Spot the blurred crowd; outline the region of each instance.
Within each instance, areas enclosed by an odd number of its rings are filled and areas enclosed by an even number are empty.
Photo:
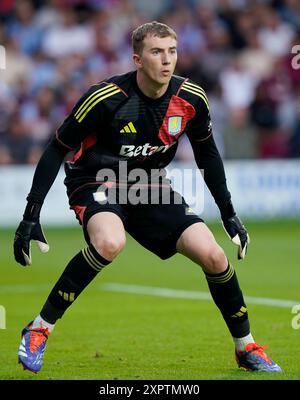
[[[176,74],[189,77],[203,87],[208,95],[215,138],[223,159],[255,159],[300,157],[300,55],[300,0],[105,0],[0,0],[0,44],[6,53],[6,69],[0,69],[0,164],[36,163],[49,139],[77,101],[89,86],[107,77],[132,70],[131,32],[137,26],[153,19],[167,23],[178,33],[179,56]],[[192,160],[190,144],[183,138],[176,156],[178,160]]]

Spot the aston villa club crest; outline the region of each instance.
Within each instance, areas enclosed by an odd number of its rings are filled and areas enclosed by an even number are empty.
[[[174,136],[180,133],[181,132],[182,122],[182,118],[183,117],[179,116],[168,117],[168,133],[173,136]]]

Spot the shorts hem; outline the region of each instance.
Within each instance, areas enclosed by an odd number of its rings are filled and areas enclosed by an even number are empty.
[[[90,240],[89,235],[87,230],[87,226],[89,221],[91,217],[99,213],[106,212],[110,212],[118,216],[122,221],[124,224],[124,215],[123,215],[115,209],[113,208],[108,208],[104,209],[100,209],[94,210],[91,212],[87,213],[87,215],[84,215],[82,226],[85,240],[86,240],[87,244],[90,244]]]
[[[199,222],[203,222],[204,224],[204,220],[199,217],[196,217],[192,219],[188,221],[187,221],[178,228],[172,236],[172,240],[173,248],[170,248],[169,251],[163,252],[161,254],[155,253],[163,260],[170,258],[176,254],[177,252],[178,254],[176,247],[177,242],[181,235],[187,228],[195,223]]]

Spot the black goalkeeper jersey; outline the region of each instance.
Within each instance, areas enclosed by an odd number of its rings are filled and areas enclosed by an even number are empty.
[[[58,129],[56,135],[46,148],[37,166],[28,198],[35,202],[42,203],[55,179],[66,153],[72,150],[74,155],[72,160],[65,163],[66,178],[65,182],[69,196],[75,190],[84,189],[87,185],[100,183],[98,172],[105,170],[115,171],[115,179],[118,183],[128,176],[118,176],[120,161],[125,161],[126,170],[141,169],[152,175],[153,171],[162,171],[174,158],[180,137],[184,134],[188,134],[194,153],[196,163],[199,169],[204,170],[204,179],[220,210],[226,206],[231,195],[227,188],[223,163],[213,138],[207,98],[203,88],[188,79],[174,75],[171,79],[167,90],[163,96],[155,100],[143,95],[136,82],[136,71],[116,76],[94,85],[82,96],[69,115]]]
[[[66,164],[67,183],[75,180],[82,181],[95,181],[98,170],[105,168],[110,168],[118,172],[119,161],[126,161],[128,170],[135,168],[142,168],[147,171],[155,169],[160,170],[169,164],[175,155],[179,138],[186,132],[192,140],[205,140],[210,134],[210,119],[206,94],[202,88],[189,80],[178,76],[172,76],[167,90],[163,96],[155,100],[143,95],[136,82],[136,71],[122,75],[116,76],[92,86],[82,97],[57,131],[57,140],[69,149],[74,151],[74,159]]]

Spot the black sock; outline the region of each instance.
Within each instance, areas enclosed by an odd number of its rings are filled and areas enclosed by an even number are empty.
[[[41,317],[46,321],[53,324],[63,315],[66,310],[75,300],[84,289],[102,269],[102,268],[110,263],[110,262],[97,253],[94,247],[91,245],[81,251],[70,261],[57,282],[50,293],[40,313]]]
[[[223,272],[218,274],[209,274],[205,273],[209,288],[214,301],[217,306],[220,310],[225,321],[232,336],[236,338],[244,337],[250,333],[250,327],[247,310],[243,297],[242,291],[241,291],[236,274],[232,266],[229,264],[227,269]]]

